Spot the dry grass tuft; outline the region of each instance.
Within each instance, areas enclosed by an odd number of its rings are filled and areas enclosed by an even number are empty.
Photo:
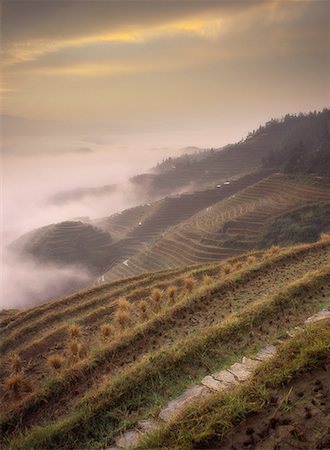
[[[113,327],[109,324],[103,324],[100,326],[100,330],[102,335],[104,339],[106,339],[113,335]]]
[[[202,282],[207,285],[211,284],[213,280],[212,277],[211,277],[208,275],[204,275]]]
[[[275,245],[272,245],[270,248],[270,253],[273,254],[278,254],[280,250],[280,247]]]
[[[50,355],[47,359],[48,366],[52,369],[57,370],[59,370],[63,367],[64,363],[64,358],[60,355]]]
[[[73,324],[68,327],[68,333],[71,339],[72,338],[79,338],[81,336],[82,332],[81,328],[80,326],[76,324]]]
[[[78,355],[80,359],[85,359],[83,358],[87,357],[88,353],[88,347],[84,344],[80,344],[80,349],[79,347]]]
[[[231,269],[231,265],[229,264],[227,264],[223,266],[224,273],[226,274],[226,275],[230,273]]]
[[[250,266],[251,265],[255,263],[256,261],[256,257],[252,255],[250,255],[249,257],[248,255],[247,262]]]
[[[115,312],[114,316],[114,320],[115,324],[119,326],[122,329],[124,329],[128,327],[131,323],[131,317],[128,311],[126,310],[119,309]]]
[[[117,307],[118,310],[130,312],[132,308],[132,304],[124,298],[121,298],[118,300]]]
[[[10,358],[9,361],[9,365],[10,369],[13,373],[17,373],[21,371],[22,369],[22,361],[21,357],[17,354],[13,354]]]
[[[11,394],[15,396],[17,396],[20,394],[27,392],[31,390],[31,386],[28,378],[22,373],[17,373],[11,375],[4,380],[4,390],[7,394]]]
[[[162,291],[158,289],[153,289],[152,293],[151,294],[151,299],[153,304],[153,308],[156,312],[160,311],[161,307],[162,295]]]
[[[320,237],[320,241],[325,242],[330,241],[330,234],[328,233],[324,233],[326,232],[322,233],[321,233]]]
[[[158,289],[153,289],[152,293],[151,294],[151,298],[153,302],[158,304],[161,300],[162,295],[162,291]]]
[[[176,299],[178,288],[174,286],[169,286],[167,290],[166,295],[169,302],[170,303],[174,303]]]
[[[193,289],[195,285],[196,281],[193,277],[189,276],[188,276],[184,278],[184,288],[189,292],[191,292]]]
[[[239,261],[235,264],[235,268],[236,270],[240,270],[242,267],[242,263],[243,262]]]
[[[77,357],[81,349],[81,344],[75,339],[73,340],[71,340],[68,345],[68,349],[70,353],[73,357]]]
[[[140,300],[137,304],[138,311],[140,316],[144,319],[146,319],[148,316],[148,303],[144,300]]]

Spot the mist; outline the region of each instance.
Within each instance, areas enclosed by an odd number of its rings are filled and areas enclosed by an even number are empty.
[[[2,292],[0,304],[0,309],[24,309],[70,293],[86,286],[93,280],[92,276],[85,268],[71,265],[61,267],[51,264],[46,265],[39,263],[31,258],[27,258],[19,257],[5,248],[4,253],[4,263],[1,274],[2,280]]]
[[[183,151],[181,145],[190,144],[187,140],[179,138],[177,147],[163,136],[151,135],[101,135],[89,133],[88,135],[66,136],[55,135],[7,136],[2,141],[2,200],[3,198],[1,245],[3,268],[1,287],[2,294],[1,307],[6,309],[30,307],[88,284],[94,281],[90,274],[80,267],[58,267],[54,265],[46,267],[26,255],[23,259],[10,253],[7,248],[15,240],[25,233],[43,226],[67,220],[91,220],[107,216],[143,202],[143,192],[136,192],[128,180],[133,176],[147,171],[165,157],[180,155]],[[119,185],[116,190],[108,194],[98,195],[68,196],[66,201],[55,201],[68,192],[88,188],[98,188],[107,185]]]

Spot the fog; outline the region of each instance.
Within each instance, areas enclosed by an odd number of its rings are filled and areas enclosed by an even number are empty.
[[[2,218],[1,249],[3,256],[1,308],[27,307],[47,300],[67,290],[70,282],[83,284],[92,281],[88,273],[77,267],[64,267],[45,266],[26,258],[22,259],[9,253],[7,246],[23,234],[38,227],[70,219],[75,219],[88,216],[91,220],[105,216],[142,203],[141,193],[135,193],[128,181],[131,176],[145,172],[165,157],[181,154],[184,146],[193,142],[177,139],[177,147],[162,137],[155,135],[146,136],[142,134],[126,136],[90,135],[82,136],[7,136],[2,141],[2,197],[3,201]],[[55,202],[52,198],[60,193],[81,188],[98,187],[120,183],[121,189],[110,195],[88,196],[63,202]],[[62,286],[64,290],[55,289],[55,286]]]

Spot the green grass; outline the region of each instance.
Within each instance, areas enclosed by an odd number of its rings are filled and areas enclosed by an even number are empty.
[[[303,332],[287,342],[273,359],[260,366],[251,382],[225,393],[218,393],[203,403],[186,409],[183,414],[157,432],[146,436],[144,440],[139,445],[139,449],[155,449],[188,450],[196,447],[200,448],[211,443],[214,439],[218,442],[225,437],[226,433],[250,414],[261,411],[270,399],[274,389],[279,388],[284,384],[296,379],[302,373],[324,364],[330,357],[330,319],[307,327]]]

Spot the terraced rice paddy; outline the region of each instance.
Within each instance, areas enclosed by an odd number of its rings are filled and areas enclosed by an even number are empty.
[[[10,375],[9,362],[13,352],[20,356],[25,374],[30,382],[30,391],[14,396],[2,387],[1,394],[5,407],[1,419],[5,448],[56,449],[99,448],[111,443],[114,436],[143,418],[152,416],[173,397],[189,386],[196,383],[211,370],[217,370],[256,348],[266,340],[270,342],[288,328],[302,323],[306,317],[328,304],[330,293],[330,243],[325,240],[314,244],[299,246],[282,250],[277,249],[233,258],[232,260],[139,276],[106,284],[7,318],[1,329],[2,345],[1,352],[2,374],[5,379]],[[63,357],[63,365],[58,371],[49,367],[49,358],[55,355]],[[70,350],[73,342],[85,349],[82,355],[73,355]],[[70,338],[70,328],[73,324],[81,327],[78,336]],[[109,337],[101,333],[101,326],[107,324],[113,328]],[[119,319],[118,312],[128,311],[127,323]]]
[[[97,226],[101,227],[119,240],[113,244],[109,250],[110,259],[108,268],[120,262],[122,264],[116,268],[116,278],[130,275],[126,268],[126,259],[144,249],[146,245],[153,242],[172,226],[188,219],[198,212],[230,196],[269,175],[269,170],[261,170],[234,180],[227,184],[222,184],[221,188],[214,187],[206,190],[167,197],[159,201],[123,211],[112,216],[95,222]],[[109,279],[106,273],[100,280],[102,282]]]
[[[170,228],[159,238],[123,263],[118,264],[105,274],[104,278],[109,280],[140,273],[166,269],[191,264],[227,258],[252,248],[259,237],[263,226],[270,220],[303,205],[307,205],[330,200],[330,190],[324,186],[315,186],[280,175],[272,175],[254,184],[242,189],[237,192],[197,213],[189,219]]]

